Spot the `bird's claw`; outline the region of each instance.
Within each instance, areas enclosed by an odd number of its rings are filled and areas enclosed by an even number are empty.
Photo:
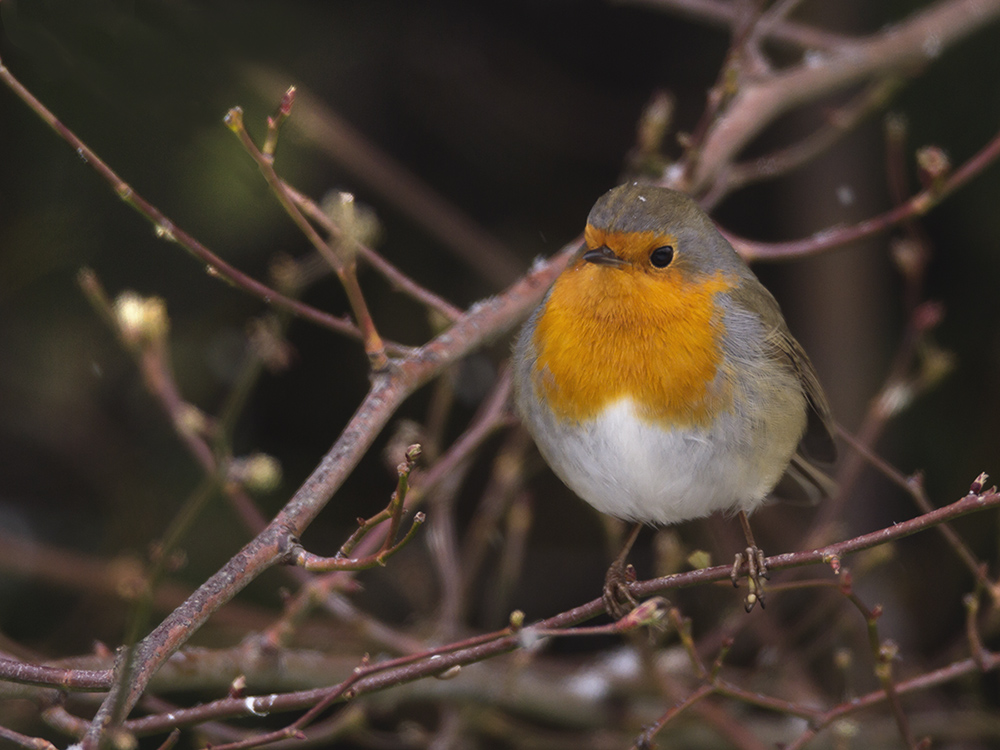
[[[759,601],[762,610],[765,606],[763,581],[769,578],[764,554],[762,550],[755,546],[749,546],[744,552],[736,554],[730,577],[734,587],[738,587],[741,569],[746,566],[746,576],[748,584],[748,592],[744,602],[745,610],[749,613]]]
[[[629,585],[637,579],[636,572],[632,565],[625,565],[621,563],[615,563],[608,569],[602,594],[605,609],[612,618],[619,620],[630,612],[637,606],[638,602],[631,592]]]

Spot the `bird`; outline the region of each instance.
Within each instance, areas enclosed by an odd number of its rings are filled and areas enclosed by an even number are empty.
[[[720,512],[739,516],[748,546],[735,556],[732,573],[734,586],[745,566],[748,585],[745,609],[764,602],[765,556],[755,543],[748,519],[786,475],[817,495],[832,484],[821,468],[836,459],[830,408],[812,363],[788,327],[776,301],[694,200],[673,189],[632,182],[613,188],[598,199],[588,215],[580,253],[559,276],[522,328],[513,347],[514,401],[523,422],[550,468],[574,493],[601,512],[635,524],[624,549],[608,570],[602,595],[608,613],[620,618],[637,604],[628,587],[636,573],[624,562],[643,525],[670,525]]]

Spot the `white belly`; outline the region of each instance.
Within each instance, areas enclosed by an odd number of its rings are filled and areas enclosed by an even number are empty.
[[[582,498],[601,511],[623,519],[669,525],[718,511],[754,510],[780,478],[797,444],[798,436],[777,445],[764,424],[753,429],[731,415],[721,416],[709,430],[668,431],[637,418],[631,399],[624,399],[606,409],[599,417],[581,424],[568,424],[545,418],[532,429],[541,453],[559,477]]]

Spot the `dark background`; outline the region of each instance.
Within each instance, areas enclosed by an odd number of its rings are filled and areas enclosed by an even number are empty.
[[[319,99],[507,246],[514,261],[511,278],[576,236],[594,199],[619,180],[642,107],[659,88],[676,96],[678,129],[693,129],[728,46],[724,31],[650,10],[595,2],[218,2],[2,1],[0,53],[12,72],[142,195],[218,254],[260,279],[276,254],[302,255],[308,245],[270,196],[263,180],[221,119],[230,106],[242,105],[250,131],[260,139],[278,97],[260,85],[262,71]],[[93,313],[74,281],[81,266],[94,268],[111,294],[127,289],[165,298],[171,316],[173,363],[185,397],[211,413],[221,403],[239,358],[247,319],[261,310],[257,301],[209,276],[178,247],[164,241],[7,90],[0,91],[0,525],[23,536],[99,555],[140,554],[162,532],[200,476],[105,324]],[[1000,271],[1000,169],[996,165],[925,218],[934,253],[926,294],[947,309],[935,340],[956,355],[954,372],[891,425],[879,448],[905,472],[923,469],[930,495],[939,505],[959,498],[981,470],[999,472],[1000,350],[994,287]],[[885,374],[904,322],[898,276],[889,259],[887,235],[813,260],[758,268],[819,368],[840,422],[855,428]],[[261,502],[269,513],[281,506],[336,437],[365,392],[365,360],[359,347],[299,321],[288,332],[296,353],[291,369],[263,379],[238,430],[238,451],[265,450],[282,460],[285,484]],[[791,239],[888,208],[880,114],[807,169],[732,195],[714,214],[727,229],[755,239]],[[476,274],[363,178],[344,169],[294,127],[294,114],[278,149],[278,172],[316,199],[332,189],[348,189],[376,210],[383,224],[381,252],[417,280],[463,307],[503,287],[502,280]],[[960,164],[994,135],[1000,118],[995,26],[943,53],[891,105],[911,124],[911,148],[934,142]],[[593,598],[606,565],[601,528],[594,514],[545,472],[538,472],[533,539],[524,579],[511,603],[535,618]],[[55,657],[87,650],[94,638],[120,642],[123,606],[0,571],[0,627],[7,636]],[[892,637],[929,650],[957,625],[970,579],[948,559],[938,565],[939,542],[926,533],[893,564],[894,584],[877,595],[900,600]],[[306,538],[319,553],[334,550],[354,518],[382,508],[394,483],[375,450],[333,501]],[[182,580],[196,586],[248,538],[221,504],[194,530]],[[846,507],[845,533],[859,533],[913,515],[908,499],[869,472]],[[369,272],[362,279],[379,327],[390,338],[417,345],[432,333],[424,314]],[[921,3],[806,2],[803,17],[844,33],[872,32]],[[509,344],[502,340],[458,374],[461,398],[450,433],[461,431]],[[379,573],[366,579],[370,607],[401,618],[421,596],[432,603],[434,582],[422,581],[404,595]],[[788,116],[751,148],[760,153],[812,128],[824,109],[819,107]],[[987,560],[995,554],[996,520],[978,517],[961,526]],[[329,279],[309,291],[308,302],[338,313],[347,308],[339,288]],[[424,418],[427,394],[410,400],[400,416]],[[246,595],[277,606],[273,586],[256,586]],[[473,504],[482,480],[471,480],[460,501]],[[846,185],[854,199],[846,206],[836,195]],[[932,589],[937,607],[921,606]],[[700,542],[705,532],[682,528]]]

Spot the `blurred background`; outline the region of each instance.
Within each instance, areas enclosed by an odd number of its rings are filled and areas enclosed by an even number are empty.
[[[675,98],[677,130],[693,130],[728,49],[725,29],[628,3],[551,0],[512,2],[196,2],[99,0],[2,0],[0,54],[6,66],[135,189],[216,253],[259,279],[280,254],[301,258],[309,249],[221,118],[237,104],[258,143],[285,87],[294,84],[332,132],[289,122],[278,145],[277,169],[292,185],[319,200],[331,190],[346,190],[374,209],[381,223],[380,252],[412,277],[462,308],[500,289],[577,235],[595,198],[621,180],[641,112],[657,91]],[[101,558],[147,554],[201,476],[110,331],[85,300],[75,281],[81,267],[92,267],[112,296],[127,289],[164,298],[171,318],[171,357],[184,396],[210,413],[219,408],[242,356],[248,320],[263,311],[258,301],[222,283],[125,206],[78,156],[5,88],[0,103],[0,528],[19,537]],[[954,371],[890,424],[877,449],[905,473],[921,470],[934,503],[951,503],[981,470],[1000,474],[1000,319],[992,290],[1000,272],[1000,166],[995,165],[922,220],[933,251],[924,297],[942,302],[946,314],[933,339],[954,355]],[[905,322],[901,285],[885,236],[805,261],[756,267],[817,366],[840,423],[855,429],[885,376]],[[268,514],[282,505],[335,439],[366,391],[366,361],[359,346],[304,322],[291,323],[292,365],[263,378],[238,426],[236,451],[272,453],[283,465],[284,484],[259,502]],[[713,215],[729,231],[758,240],[789,240],[888,209],[882,112],[817,160],[787,177],[736,192]],[[535,619],[594,598],[608,561],[603,523],[534,459],[531,542],[520,579],[506,603]],[[995,26],[945,51],[900,92],[889,107],[909,123],[909,149],[936,143],[959,165],[994,135],[1000,122]],[[94,640],[120,643],[126,607],[112,597],[0,569],[0,632],[50,658],[88,651]],[[908,647],[933,655],[962,622],[961,596],[973,585],[933,534],[906,542],[873,596],[892,604],[891,635]],[[380,455],[392,427],[309,532],[306,540],[316,552],[333,553],[356,518],[383,508],[395,481]],[[175,578],[193,587],[223,563],[249,538],[220,501],[185,543],[189,563]],[[500,248],[492,255],[458,253],[431,230],[422,206],[387,189],[383,160],[418,180],[468,222],[472,245]],[[927,4],[910,1],[812,1],[795,17],[847,35],[873,32]],[[436,582],[398,572],[366,574],[361,601],[379,615],[398,622],[434,606]],[[435,331],[425,312],[369,271],[361,279],[380,331],[395,341],[419,345]],[[869,470],[844,508],[843,533],[857,534],[914,515],[911,502]],[[510,346],[503,339],[453,372],[456,402],[446,433],[453,438],[466,426]],[[812,130],[835,100],[789,114],[750,147],[762,154]],[[985,560],[996,559],[996,519],[978,516],[958,525]],[[339,314],[348,308],[339,287],[329,278],[308,290],[307,302]],[[468,518],[485,481],[477,470],[459,495],[459,519]],[[409,401],[399,417],[423,421],[430,406],[427,388]],[[688,545],[713,547],[712,533],[701,523],[679,529]],[[247,592],[247,600],[277,608],[276,578]],[[653,575],[651,544],[644,536],[635,560],[642,576]],[[814,512],[777,507],[762,512],[765,519]],[[778,49],[777,60],[794,63],[797,54]],[[733,552],[722,541],[712,550],[722,558]]]

